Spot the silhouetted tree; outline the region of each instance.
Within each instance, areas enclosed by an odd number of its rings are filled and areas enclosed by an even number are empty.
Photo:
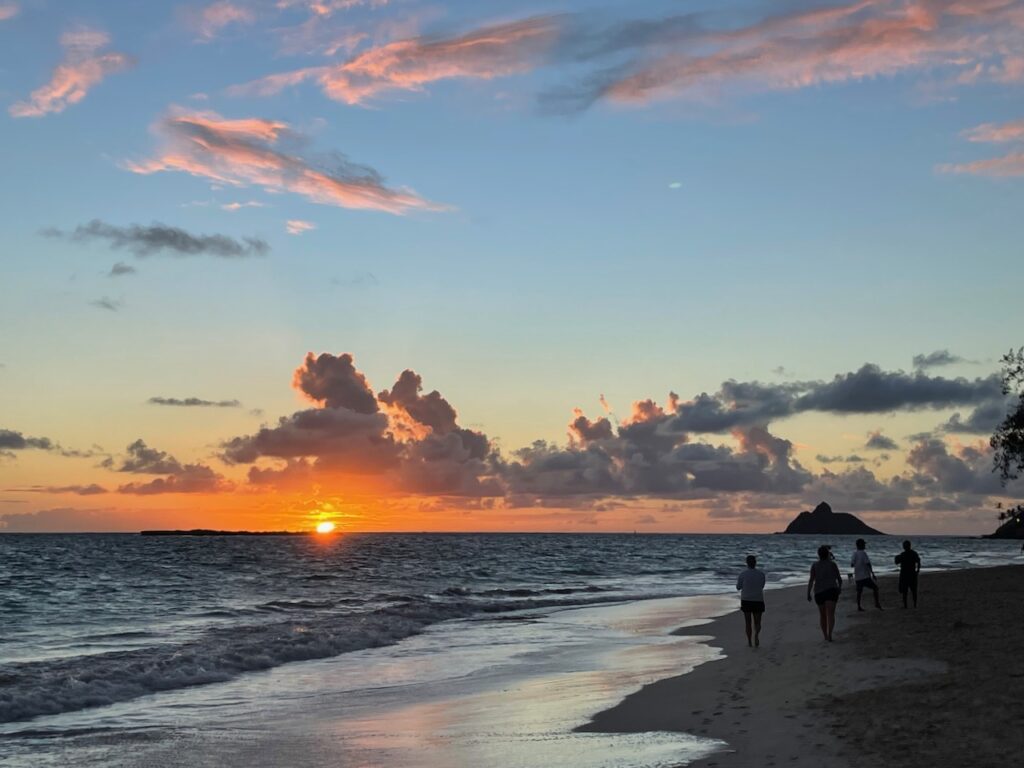
[[[1024,469],[1024,346],[1015,351],[1011,349],[1003,358],[1002,389],[1004,395],[1012,395],[1016,397],[1016,403],[1011,406],[1011,410],[996,429],[990,441],[991,446],[994,450],[994,469],[999,471],[1004,486],[1009,480],[1016,479]]]
[[[1024,470],[1024,346],[1016,351],[1012,349],[1002,358],[1002,390],[1004,395],[1010,395],[1016,398],[1005,418],[996,429],[990,441],[994,454],[994,471],[999,471],[1002,484],[1018,478]],[[1018,504],[1005,510],[998,504],[1000,525],[996,535],[1002,534],[1021,538],[1024,531],[1024,505]]]

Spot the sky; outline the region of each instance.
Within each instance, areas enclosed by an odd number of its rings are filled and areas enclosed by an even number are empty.
[[[144,528],[308,529],[327,519],[343,530],[772,532],[822,500],[890,533],[986,533],[996,528],[996,503],[1020,498],[993,473],[988,438],[1011,404],[1000,390],[999,357],[1021,343],[1024,218],[1024,3],[1005,0],[431,2],[427,0],[233,0],[135,3],[118,0],[0,0],[0,448],[0,531],[132,531]]]

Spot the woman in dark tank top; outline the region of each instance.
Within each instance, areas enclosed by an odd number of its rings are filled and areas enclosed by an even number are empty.
[[[835,612],[836,606],[842,586],[842,577],[838,567],[832,558],[830,548],[824,545],[818,548],[818,560],[812,564],[807,589],[807,600],[811,601],[812,590],[819,610],[820,627],[825,640],[831,642],[835,621]]]

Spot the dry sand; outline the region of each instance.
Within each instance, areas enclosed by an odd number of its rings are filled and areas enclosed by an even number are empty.
[[[698,766],[860,766],[888,762],[932,768],[1001,766],[1024,758],[1024,615],[1024,566],[1011,566],[921,575],[920,608],[903,610],[894,578],[881,579],[883,611],[877,611],[865,595],[866,612],[856,612],[853,584],[846,584],[837,611],[835,641],[827,644],[821,637],[816,606],[806,602],[805,587],[769,591],[760,648],[747,648],[741,614],[735,613],[679,633],[711,635],[710,644],[723,649],[726,657],[703,665],[691,673],[653,683],[597,716],[580,730],[606,732],[680,731],[722,739],[731,749],[694,764]]]

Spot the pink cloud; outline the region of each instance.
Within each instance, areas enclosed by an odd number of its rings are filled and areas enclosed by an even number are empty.
[[[420,91],[433,82],[448,79],[491,79],[527,71],[535,67],[543,54],[553,45],[558,35],[558,27],[552,18],[536,18],[486,26],[460,36],[445,38],[415,38],[400,40],[368,49],[341,64],[302,69],[273,75],[232,89],[231,93],[269,95],[308,80],[315,80],[330,99],[350,104],[362,104],[389,91]]]
[[[0,3],[0,21],[8,20],[15,17],[20,12],[20,8],[18,4],[13,2],[7,2],[5,3]]]
[[[125,163],[125,167],[134,173],[149,174],[164,171],[183,172],[224,184],[238,187],[255,185],[272,192],[288,192],[302,196],[316,203],[354,209],[374,210],[401,215],[411,210],[446,210],[443,206],[428,201],[411,190],[388,187],[376,170],[337,157],[321,162],[281,151],[276,147],[286,138],[294,141],[298,136],[285,123],[257,118],[230,120],[212,112],[191,112],[176,110],[160,121],[155,129],[164,141],[158,157],[146,161]]]
[[[770,16],[746,26],[722,29],[705,28],[694,31],[680,44],[668,45],[654,36],[634,60],[580,85],[552,93],[549,100],[570,109],[581,109],[601,99],[630,104],[642,104],[671,97],[708,97],[729,86],[763,90],[799,89],[821,84],[849,82],[930,69],[946,69],[974,79],[1006,79],[1020,68],[1014,61],[1024,53],[1024,14],[1018,0],[861,0],[832,7]]]
[[[286,223],[286,230],[288,234],[297,236],[309,231],[316,229],[316,225],[312,222],[301,220],[288,220]]]
[[[101,54],[100,50],[109,44],[109,36],[100,31],[84,28],[62,35],[61,44],[65,51],[64,61],[55,69],[50,82],[34,91],[27,100],[13,104],[8,111],[13,117],[38,117],[48,114],[61,112],[68,106],[84,99],[90,89],[101,82],[109,75],[127,69],[133,61],[125,54],[110,52]]]
[[[999,157],[957,164],[944,164],[939,166],[938,170],[945,173],[977,175],[995,177],[1011,177],[1024,176],[1024,151],[1016,151]]]
[[[994,124],[990,123],[979,125],[964,132],[964,137],[970,142],[1000,143],[1024,140],[1024,119],[1001,124]]]
[[[299,6],[306,8],[312,14],[319,17],[328,17],[339,11],[348,10],[360,6],[368,6],[373,8],[382,7],[388,4],[388,0],[278,0],[277,7],[283,9]]]
[[[1024,148],[1020,147],[1001,156],[962,163],[941,164],[936,169],[943,173],[975,175],[993,177],[1013,177],[1024,176]],[[1001,124],[986,123],[967,130],[962,134],[968,141],[978,143],[1016,143],[1024,146],[1024,120],[1017,120]]]
[[[191,21],[200,37],[205,40],[212,40],[223,28],[232,24],[252,24],[255,20],[255,14],[251,9],[238,5],[227,0],[218,0],[195,14]]]

